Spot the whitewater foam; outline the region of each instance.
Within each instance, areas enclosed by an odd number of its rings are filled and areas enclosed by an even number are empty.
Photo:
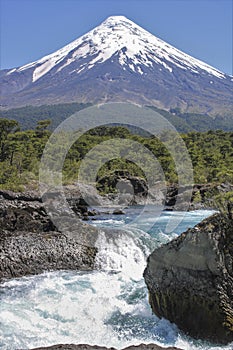
[[[110,346],[120,349],[126,346],[153,343],[163,346],[175,346],[188,350],[231,350],[233,344],[226,346],[212,346],[206,343],[194,340],[182,334],[175,325],[166,320],[157,318],[151,311],[148,301],[148,293],[142,275],[149,252],[164,239],[168,240],[169,236],[163,237],[163,231],[154,237],[136,228],[132,228],[131,231],[112,230],[101,233],[97,243],[99,251],[97,256],[96,267],[101,270],[90,272],[61,271],[7,281],[0,286],[1,303],[0,310],[0,349],[5,350],[26,349],[36,347],[47,346],[59,343],[87,343],[91,345]],[[201,212],[196,214],[188,213],[190,220],[194,223],[207,215]],[[164,213],[165,219],[174,213]]]

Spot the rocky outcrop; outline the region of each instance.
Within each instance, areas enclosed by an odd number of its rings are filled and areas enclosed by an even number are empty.
[[[115,171],[111,174],[98,179],[97,187],[100,192],[105,192],[107,188],[109,190],[111,189],[117,192],[110,194],[109,198],[113,201],[117,202],[117,204],[121,204],[132,205],[139,204],[145,200],[148,194],[148,188],[147,184],[145,180],[139,177],[130,175],[131,174],[127,171],[120,170],[122,171]]]
[[[70,216],[66,216],[61,211],[59,218],[63,230],[58,230],[57,228],[46,212],[38,194],[32,193],[19,194],[1,191],[0,212],[0,280],[7,278],[19,277],[31,274],[38,274],[46,271],[63,269],[78,270],[88,270],[93,269],[97,250],[95,247],[95,242],[98,236],[98,230],[93,227],[86,225],[75,217]],[[76,211],[79,209],[72,197],[73,203],[72,205],[76,205]]]
[[[209,183],[210,184],[196,184],[192,187],[188,186],[182,186],[178,187],[178,185],[171,185],[167,187],[167,192],[165,196],[164,204],[166,208],[170,210],[174,208],[177,210],[197,210],[202,209],[211,208],[215,207],[214,197],[218,195],[223,195],[229,192],[233,191],[233,185],[228,183],[223,183],[218,185]],[[190,191],[192,192],[190,197]]]
[[[145,179],[135,176],[130,175],[129,171],[116,171],[111,174],[98,179],[97,187],[100,192],[104,192],[113,190],[113,193],[103,197],[102,201],[108,197],[112,203],[120,205],[133,205],[142,204],[161,205],[168,210],[193,210],[204,209],[208,207],[214,207],[214,203],[213,198],[217,195],[233,191],[233,185],[228,183],[223,183],[219,185],[215,184],[200,184],[181,186],[176,185],[178,184],[168,185],[162,182],[157,182],[150,190]]]
[[[25,232],[21,232],[14,236],[8,237],[7,235],[3,235],[0,240],[1,251],[0,256],[0,280],[4,278],[10,278],[21,277],[27,275],[38,274],[47,271],[64,269],[77,270],[88,270],[93,269],[95,259],[96,251],[95,247],[89,247],[83,246],[74,240],[67,240],[65,236],[56,232],[51,232],[38,234]]]
[[[82,344],[78,345],[71,345],[73,344],[67,345],[62,344],[58,345],[55,345],[50,347],[46,347],[33,349],[32,350],[78,350],[117,350],[113,347],[109,348],[100,346],[94,346]],[[174,347],[163,348],[157,345],[153,344],[149,344],[145,345],[146,344],[141,344],[137,346],[130,346],[126,348],[122,349],[123,350],[182,350]]]
[[[217,343],[227,343],[233,341],[233,223],[231,219],[225,217],[221,214],[215,214],[181,235],[176,239],[165,245],[157,249],[149,256],[144,276],[149,292],[149,300],[154,313],[160,317],[164,317],[177,324],[179,328],[191,336],[197,338],[205,339]]]

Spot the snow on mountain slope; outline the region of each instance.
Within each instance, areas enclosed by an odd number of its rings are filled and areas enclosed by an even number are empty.
[[[16,69],[11,70],[8,75],[14,72],[21,72],[34,67],[32,81],[34,82],[41,78],[52,69],[62,63],[58,68],[57,72],[61,71],[73,62],[82,59],[88,58],[88,60],[72,73],[79,73],[92,68],[97,64],[102,63],[109,59],[117,53],[119,62],[124,70],[126,66],[131,70],[141,75],[144,75],[144,67],[153,67],[154,63],[160,65],[171,73],[173,69],[172,64],[184,70],[189,70],[197,74],[201,71],[221,79],[226,78],[223,73],[201,61],[194,58],[178,50],[145,30],[130,20],[123,16],[113,16],[106,19],[102,24],[76,40],[57,51],[36,61]]]
[[[207,114],[214,116],[220,115],[227,116],[232,115],[233,105],[233,81],[231,76],[225,74],[201,61],[186,54],[148,32],[124,16],[111,16],[98,26],[86,34],[55,52],[27,65],[9,70],[0,71],[0,84],[1,88],[0,103],[1,108],[10,108],[31,105],[53,104],[77,102],[88,103],[103,103],[112,101],[131,102],[146,105],[152,105],[167,110],[178,108],[183,111]]]

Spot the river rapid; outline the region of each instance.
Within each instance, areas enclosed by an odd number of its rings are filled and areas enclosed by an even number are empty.
[[[0,284],[0,295],[1,299],[0,312],[0,349],[5,350],[25,349],[62,343],[86,344],[113,347],[119,349],[131,345],[137,345],[141,343],[155,343],[162,346],[176,346],[186,350],[232,350],[232,344],[227,346],[219,346],[192,339],[183,334],[175,325],[164,319],[160,319],[153,314],[148,303],[148,293],[142,276],[146,265],[146,258],[154,249],[176,237],[188,228],[193,226],[212,213],[211,211],[175,212],[162,212],[155,221],[154,207],[150,207],[141,219],[135,221],[140,208],[136,207],[126,209],[125,215],[112,215],[103,213],[88,222],[99,227],[103,226],[119,230],[109,237],[102,230],[97,241],[98,251],[96,262],[96,270],[92,272],[59,271],[46,273],[39,275],[10,280]],[[177,224],[173,231],[167,232],[167,225],[171,219],[177,220]],[[125,229],[121,230],[122,224]]]

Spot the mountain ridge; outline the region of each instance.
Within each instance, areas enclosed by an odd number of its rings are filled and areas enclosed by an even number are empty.
[[[233,101],[232,94],[233,78],[225,74],[203,62],[186,54],[153,35],[130,20],[123,16],[110,16],[97,27],[60,49],[29,64],[0,72],[0,81],[2,88],[0,102],[3,108],[22,107],[20,106],[77,102],[88,103],[100,103],[113,101],[130,102],[151,105],[167,110],[178,107],[185,112],[207,113],[211,115],[228,114],[232,111]]]

